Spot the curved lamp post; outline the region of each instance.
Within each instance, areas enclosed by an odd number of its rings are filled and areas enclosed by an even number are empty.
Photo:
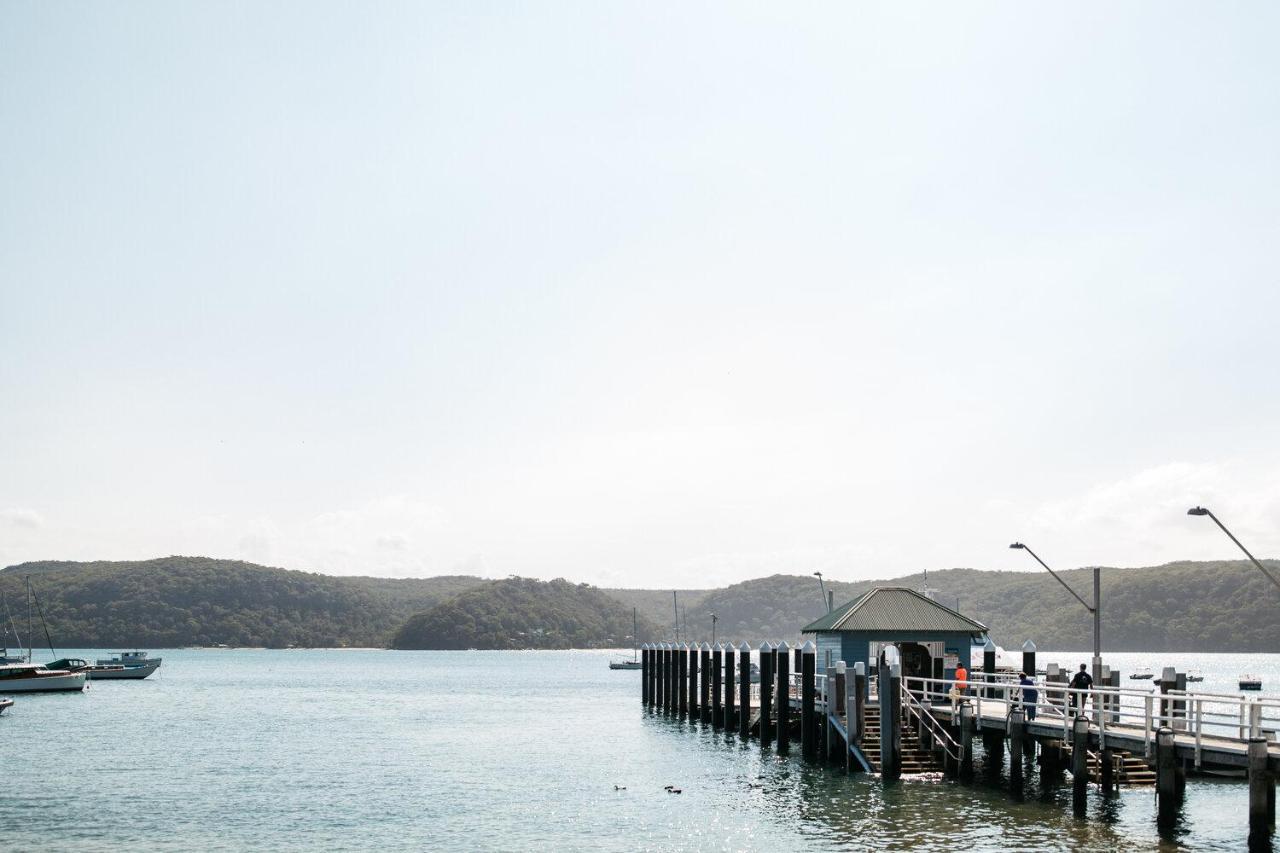
[[[1011,549],[1025,550],[1091,613],[1093,618],[1093,647],[1092,676],[1095,684],[1098,684],[1101,674],[1100,625],[1100,567],[1093,567],[1093,576],[1094,604],[1090,605],[1068,585],[1027,546],[1019,541],[1009,545]]]
[[[1193,516],[1209,516],[1215,523],[1240,549],[1259,570],[1276,586],[1280,588],[1280,581],[1267,570],[1243,545],[1208,508],[1197,506],[1188,510],[1187,514]]]
[[[826,609],[826,612],[830,612],[830,608],[829,599],[826,592],[822,574],[820,571],[816,571],[812,574],[818,578],[820,585],[820,591],[824,608]]]

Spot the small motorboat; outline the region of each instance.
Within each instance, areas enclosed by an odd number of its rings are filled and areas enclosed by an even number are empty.
[[[88,677],[92,680],[117,679],[127,679],[134,680],[146,678],[159,668],[160,664],[156,661],[142,666],[100,665],[91,666],[86,669]]]
[[[1199,682],[1203,682],[1205,677],[1201,674],[1192,672],[1186,674],[1186,681],[1190,683]]]
[[[1141,671],[1133,673],[1129,676],[1130,680],[1149,680],[1154,678],[1154,674],[1149,671]]]
[[[106,659],[99,659],[95,662],[97,666],[105,666],[142,667],[151,666],[153,670],[161,665],[162,658],[149,659],[147,651],[123,651],[114,653],[112,658]]]
[[[0,697],[0,714],[2,714],[4,710],[10,707],[14,704],[14,700],[4,697]]]
[[[640,661],[613,661],[609,663],[610,670],[639,670],[643,668],[643,663]]]
[[[1243,675],[1239,677],[1238,688],[1243,691],[1260,691],[1262,688],[1262,683],[1260,678],[1250,675]]]

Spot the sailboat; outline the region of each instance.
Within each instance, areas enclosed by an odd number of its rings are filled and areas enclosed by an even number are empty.
[[[637,670],[642,669],[643,663],[638,660],[637,631],[637,621],[636,608],[633,607],[633,659],[630,661],[610,661],[609,668],[613,670]]]
[[[0,632],[0,637],[4,637],[0,642],[0,665],[27,662],[27,658],[24,654],[10,655],[8,647],[9,636],[12,631],[15,646],[20,651],[23,646],[16,624],[9,609],[7,599],[0,592],[0,607],[4,612],[4,623]]]

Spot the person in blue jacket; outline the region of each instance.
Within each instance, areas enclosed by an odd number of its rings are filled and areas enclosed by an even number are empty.
[[[1022,672],[1020,680],[1025,717],[1027,721],[1035,720],[1036,715],[1036,706],[1038,698],[1038,693],[1033,680],[1026,672]]]

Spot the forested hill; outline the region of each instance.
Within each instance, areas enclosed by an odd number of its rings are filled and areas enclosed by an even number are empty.
[[[1103,568],[1102,573],[1102,626],[1104,649],[1119,651],[1241,651],[1280,652],[1280,591],[1247,561],[1175,562],[1148,568]],[[937,600],[989,626],[996,642],[1013,650],[1030,638],[1044,649],[1083,650],[1092,647],[1091,615],[1047,573],[952,569],[927,573],[927,585],[937,591]],[[717,637],[737,640],[798,639],[800,627],[826,612],[816,577],[775,575],[708,591],[689,604],[688,638],[701,641],[710,638],[710,612],[718,615]],[[918,589],[926,583],[922,573],[903,577],[855,583],[828,582],[838,605],[875,585],[890,585]],[[672,617],[669,593],[665,599],[635,596],[643,611],[664,628],[664,639],[670,638]],[[1092,571],[1082,568],[1058,573],[1087,601],[1092,601]],[[1270,571],[1280,575],[1280,561],[1263,560]],[[628,591],[618,590],[611,593],[623,598]]]
[[[394,637],[392,647],[400,649],[553,649],[632,646],[632,609],[590,585],[555,580],[548,582],[515,577],[475,587],[410,619]],[[641,642],[657,639],[660,631],[646,619],[640,618],[638,632]]]
[[[244,646],[385,646],[407,618],[485,580],[462,575],[417,579],[340,577],[265,567],[240,561],[178,556],[141,561],[113,562],[34,562],[0,570],[0,588],[20,630],[25,631],[25,575],[29,575],[43,608],[55,646],[99,648],[110,646],[166,647],[222,644]],[[44,639],[37,621],[37,645]],[[5,641],[16,646],[10,629]],[[0,621],[8,621],[0,608]]]

